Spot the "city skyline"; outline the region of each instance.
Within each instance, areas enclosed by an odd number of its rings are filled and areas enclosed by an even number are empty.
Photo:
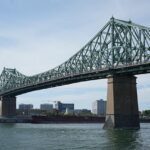
[[[0,49],[1,53],[0,57],[1,61],[0,68],[0,73],[4,67],[15,68],[26,75],[32,75],[49,70],[61,64],[73,55],[83,47],[105,24],[112,16],[119,19],[127,20],[131,20],[136,23],[146,26],[150,26],[150,21],[146,18],[149,18],[149,9],[150,2],[144,1],[144,2],[134,0],[129,2],[129,0],[120,2],[119,0],[114,0],[113,2],[106,0],[105,2],[96,0],[94,2],[89,0],[78,1],[60,1],[46,0],[42,3],[38,0],[27,1],[8,0],[4,1],[0,1],[0,17],[1,21],[0,28]],[[36,107],[41,103],[46,103],[50,101],[59,100],[63,102],[75,103],[76,108],[91,108],[92,101],[102,98],[103,99],[107,99],[107,79],[102,80],[90,81],[43,90],[21,95],[17,97],[17,105],[21,103],[33,103]],[[145,75],[140,75],[137,80],[138,94],[139,109],[142,110],[150,107],[149,95],[150,89],[150,74]],[[133,10],[131,7],[136,3]]]
[[[33,109],[40,109],[41,105],[53,105],[53,108],[55,108],[56,102],[58,102],[65,103],[61,101],[50,101],[52,102],[44,103],[39,103],[37,107],[37,104],[35,108],[33,103],[19,103],[16,108],[18,109],[20,105],[33,105]],[[92,103],[95,102],[94,100],[91,104],[91,108],[88,109],[91,110],[92,110]],[[97,101],[101,100],[106,101],[102,99],[98,99],[100,100],[95,100]],[[77,108],[78,110],[78,108],[74,106],[76,110]],[[68,103],[71,104],[75,104],[73,103]],[[80,108],[83,109],[87,109],[85,108]]]

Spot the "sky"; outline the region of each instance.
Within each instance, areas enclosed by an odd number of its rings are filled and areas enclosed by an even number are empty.
[[[25,75],[32,75],[49,70],[61,64],[82,48],[109,20],[113,16],[118,19],[127,20],[131,20],[135,23],[150,27],[150,0],[0,0],[0,73],[4,68],[2,67],[15,68]],[[34,108],[39,108],[40,103],[52,103],[59,100],[65,103],[74,103],[76,109],[80,109],[84,108],[91,109],[92,102],[99,99],[107,100],[107,79],[99,80],[77,83],[69,85],[32,92],[18,96],[17,97],[17,105],[23,103],[27,104],[31,103],[34,104]],[[137,76],[137,83],[139,110],[150,109],[150,74]]]

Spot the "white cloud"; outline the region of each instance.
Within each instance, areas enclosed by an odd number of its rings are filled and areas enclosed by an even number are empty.
[[[145,89],[138,90],[138,94],[139,104],[139,109],[141,110],[146,109],[150,109],[150,98],[149,94],[150,92],[150,88],[143,88]]]
[[[148,18],[150,17],[149,10],[150,2],[146,1],[135,0],[129,1],[131,0],[116,0],[112,1],[108,0],[104,1],[94,0],[95,1],[85,0],[81,1],[77,1],[65,3],[57,1],[57,7],[55,2],[47,2],[48,4],[42,3],[41,7],[37,1],[36,8],[33,8],[34,4],[30,2],[31,5],[26,5],[29,3],[18,2],[18,4],[9,5],[9,10],[7,7],[7,3],[5,10],[1,8],[0,13],[1,24],[0,25],[0,37],[10,38],[17,42],[15,44],[8,47],[0,46],[0,71],[5,67],[15,68],[26,75],[30,75],[42,72],[50,69],[64,62],[81,48],[102,28],[112,15],[117,18],[127,20],[131,19],[135,22],[148,26],[150,22]],[[61,99],[65,102],[74,102],[77,107],[86,107],[90,108],[90,103],[97,98],[102,98],[106,99],[107,85],[106,79],[94,81],[86,82],[59,87],[43,91],[39,91],[19,96],[18,99],[18,103],[27,102],[33,103],[37,106],[45,100],[52,99]],[[146,108],[148,103],[149,84],[150,78],[148,74],[143,76],[138,76],[138,91],[140,108]],[[80,90],[79,94],[76,93]],[[50,8],[52,4],[53,8]]]

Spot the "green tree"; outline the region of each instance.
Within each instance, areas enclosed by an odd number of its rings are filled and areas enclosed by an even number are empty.
[[[143,113],[144,116],[150,116],[150,110],[144,110]]]

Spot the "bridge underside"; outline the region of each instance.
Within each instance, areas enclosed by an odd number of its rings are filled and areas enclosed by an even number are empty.
[[[113,76],[109,76],[108,79],[107,106],[106,116],[106,120],[104,126],[104,128],[138,128],[140,127],[139,120],[138,106],[137,97],[136,78],[137,77],[131,76],[123,76],[119,77]]]

